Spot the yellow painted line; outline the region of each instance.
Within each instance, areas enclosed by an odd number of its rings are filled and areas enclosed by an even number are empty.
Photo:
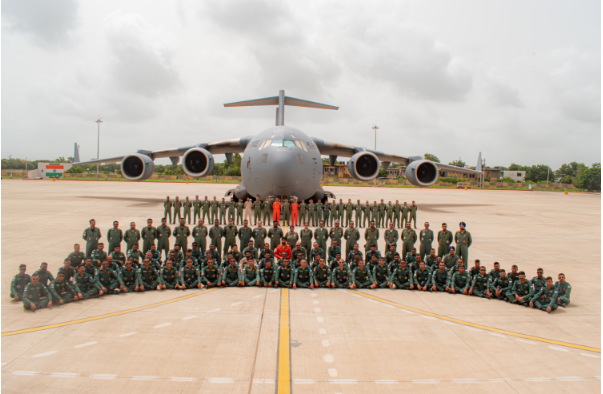
[[[424,315],[459,324],[485,330],[492,332],[531,340],[551,344],[577,349],[601,353],[601,349],[549,339],[517,333],[500,329],[494,328],[449,317],[421,310],[406,306],[378,297],[355,290],[349,290],[361,296],[385,303],[403,309]]]
[[[117,316],[135,312],[168,304],[194,297],[218,289],[216,288],[211,288],[195,293],[186,295],[181,297],[145,306],[112,313],[75,320],[66,322],[36,327],[13,331],[3,332],[1,335],[2,337],[16,335],[62,327],[97,320],[105,318]]]
[[[278,353],[277,362],[277,394],[291,393],[291,369],[290,334],[289,296],[289,289],[283,288],[281,291],[281,303],[280,312],[279,335]]]

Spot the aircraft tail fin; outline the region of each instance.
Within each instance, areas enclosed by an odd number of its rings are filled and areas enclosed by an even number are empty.
[[[483,169],[482,158],[482,154],[483,153],[479,152],[477,163],[475,169],[476,167],[476,171],[483,172],[484,168]]]
[[[230,103],[225,103],[223,107],[236,107],[259,106],[266,106],[277,105],[278,107],[276,113],[276,126],[284,125],[284,106],[292,106],[334,110],[338,110],[338,107],[306,100],[285,96],[284,90],[280,90],[278,96],[242,101]]]
[[[76,143],[74,143],[74,163],[78,163],[80,162],[79,145]]]

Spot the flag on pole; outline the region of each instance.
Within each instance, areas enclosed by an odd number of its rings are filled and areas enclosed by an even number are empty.
[[[62,177],[63,172],[65,167],[61,164],[47,164],[45,167],[45,172],[47,177]]]

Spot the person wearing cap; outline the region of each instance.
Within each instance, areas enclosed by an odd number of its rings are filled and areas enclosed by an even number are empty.
[[[91,226],[84,230],[82,237],[86,242],[86,257],[91,257],[91,253],[98,248],[98,241],[102,236],[101,231],[94,225],[96,224],[95,219],[91,219],[89,222]]]
[[[465,268],[467,268],[468,258],[468,250],[472,243],[472,238],[470,233],[466,229],[466,222],[459,222],[459,231],[457,231],[454,238],[456,243],[456,254],[463,257],[463,260],[465,264]]]

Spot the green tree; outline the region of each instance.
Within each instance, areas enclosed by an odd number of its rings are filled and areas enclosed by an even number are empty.
[[[578,187],[586,189],[590,191],[601,191],[601,170],[600,163],[595,163],[591,168],[587,168],[582,170],[579,178]]]
[[[453,165],[459,167],[465,167],[466,163],[459,158],[458,160],[453,160],[453,161],[448,163],[449,165]]]
[[[387,177],[388,175],[387,170],[382,168],[379,169],[378,177]]]
[[[428,160],[435,162],[440,163],[440,159],[436,156],[432,154],[428,153],[427,152],[424,156],[425,159]]]
[[[65,173],[77,173],[77,174],[85,172],[84,171],[84,169],[80,166],[72,166],[72,167],[65,171]]]

